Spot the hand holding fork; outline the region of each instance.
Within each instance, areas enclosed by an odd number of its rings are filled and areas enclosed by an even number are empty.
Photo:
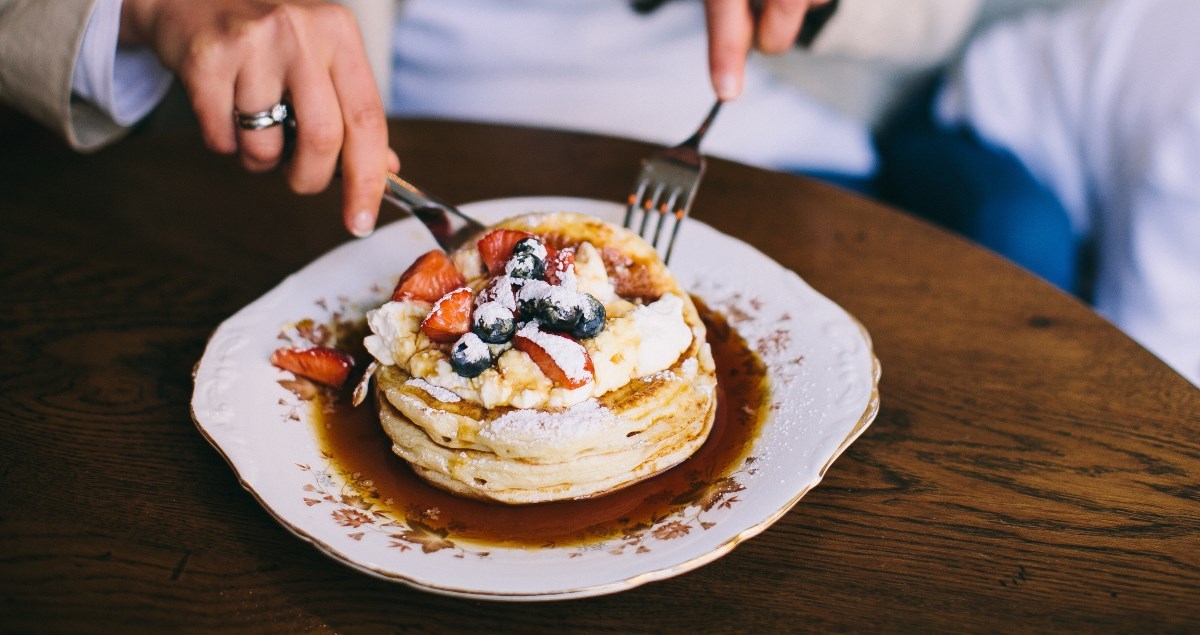
[[[705,169],[705,160],[698,148],[723,103],[717,101],[694,134],[681,144],[658,152],[643,160],[641,169],[628,200],[624,226],[636,232],[653,245],[663,256],[664,262],[668,262],[683,219],[688,215]],[[393,173],[389,173],[384,199],[418,217],[429,229],[443,249],[449,251],[460,245],[465,238],[482,230],[484,226],[456,208]],[[673,219],[673,225],[667,230],[668,219]]]
[[[658,152],[642,160],[642,169],[628,198],[624,226],[636,232],[662,254],[664,262],[669,262],[673,247],[683,220],[688,215],[706,167],[705,157],[699,152],[699,146],[724,102],[717,101],[693,135],[679,145]],[[663,245],[668,218],[674,220],[669,232],[669,240]],[[657,216],[657,223],[649,222]]]

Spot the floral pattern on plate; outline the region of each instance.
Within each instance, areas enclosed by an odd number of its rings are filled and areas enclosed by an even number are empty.
[[[713,560],[767,528],[815,486],[836,457],[870,424],[877,412],[879,367],[865,329],[842,309],[752,247],[690,219],[682,229],[672,267],[686,288],[720,313],[760,355],[768,370],[772,400],[758,437],[737,468],[725,474],[696,475],[684,492],[671,492],[670,512],[625,529],[618,536],[583,544],[545,545],[536,549],[480,545],[457,539],[453,527],[440,526],[437,509],[396,509],[395,502],[372,497],[374,485],[361,474],[343,473],[306,426],[296,424],[307,416],[304,386],[288,385],[289,378],[266,362],[281,333],[304,332],[309,339],[335,336],[341,325],[354,324],[363,308],[377,305],[414,256],[436,246],[419,223],[408,219],[328,253],[225,322],[214,335],[196,371],[193,416],[200,430],[230,463],[244,485],[283,526],[331,556],[366,573],[443,594],[503,600],[563,599],[615,592],[691,570]],[[586,199],[532,198],[487,201],[463,207],[485,223],[534,211],[580,211],[618,222],[623,211],[619,205]],[[711,254],[723,254],[718,267]]]

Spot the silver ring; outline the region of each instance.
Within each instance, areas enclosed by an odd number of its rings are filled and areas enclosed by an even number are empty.
[[[235,121],[238,127],[244,130],[261,130],[283,124],[287,120],[289,113],[289,109],[286,103],[280,102],[263,111],[252,113],[243,113],[235,109],[234,114]]]

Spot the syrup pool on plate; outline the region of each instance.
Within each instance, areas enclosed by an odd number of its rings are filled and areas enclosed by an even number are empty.
[[[323,450],[361,498],[394,518],[410,520],[455,540],[509,547],[554,547],[598,542],[647,527],[687,503],[741,466],[761,427],[768,402],[766,367],[724,318],[696,299],[697,308],[707,328],[718,375],[716,416],[708,439],[695,455],[666,472],[623,489],[593,499],[512,506],[457,497],[429,485],[414,474],[405,461],[391,453],[391,441],[381,427],[373,404],[352,408],[346,399],[313,410],[316,433]]]

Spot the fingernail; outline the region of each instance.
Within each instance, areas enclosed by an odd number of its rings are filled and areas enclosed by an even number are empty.
[[[722,101],[733,100],[738,96],[740,89],[738,78],[732,73],[727,72],[716,75],[714,85],[717,95]]]
[[[366,210],[358,212],[353,218],[351,230],[354,236],[361,238],[366,237],[372,234],[375,228],[375,215],[371,211]]]

